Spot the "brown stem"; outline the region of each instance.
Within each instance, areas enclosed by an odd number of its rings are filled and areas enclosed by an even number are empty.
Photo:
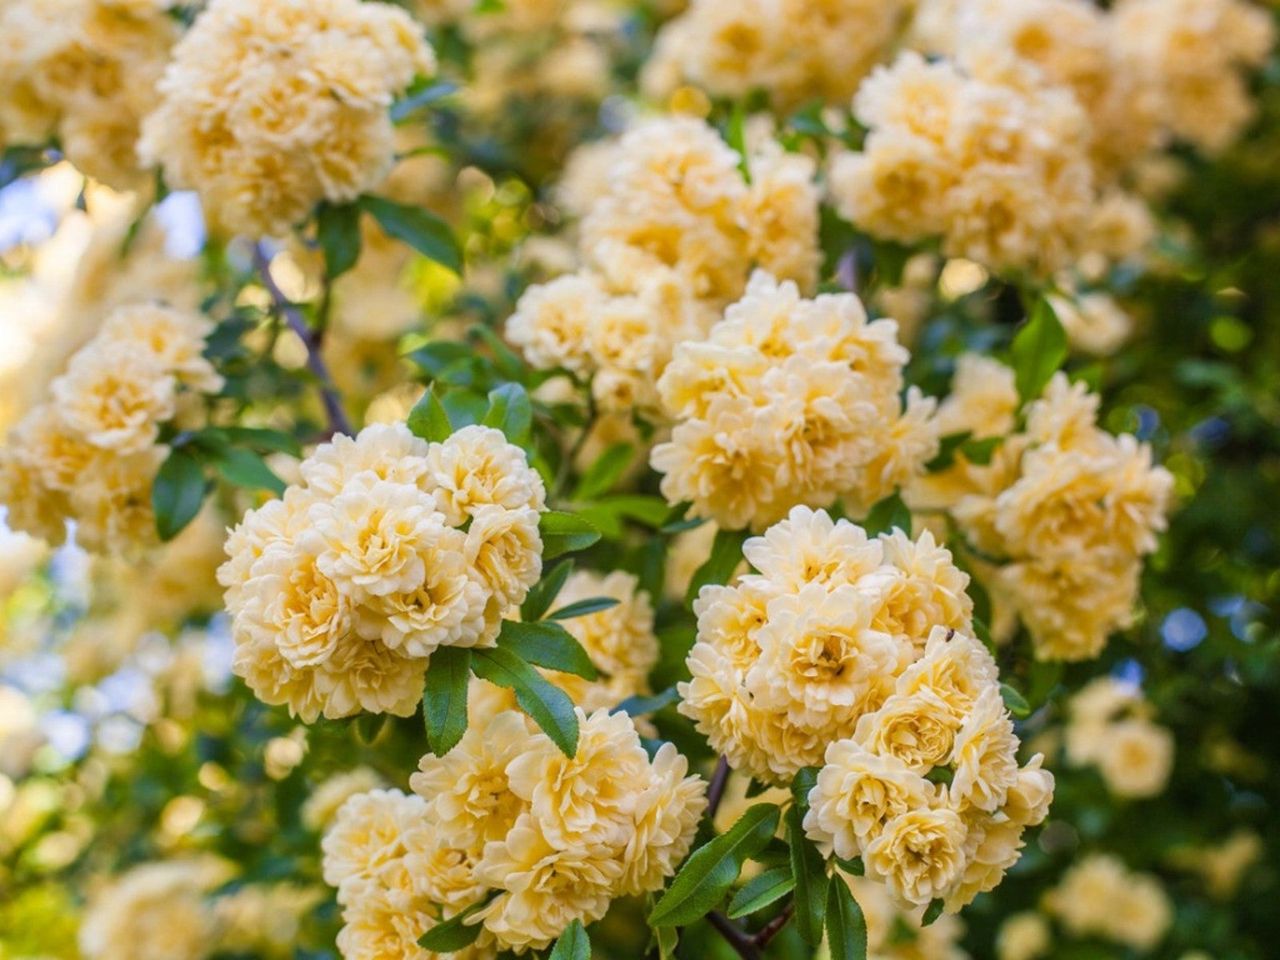
[[[714,818],[723,797],[730,771],[727,759],[721,755],[718,761],[711,780],[708,791],[708,801],[707,814],[709,818]]]
[[[307,367],[318,381],[331,433],[354,434],[326,365],[321,356],[318,342],[295,305],[287,299],[270,274],[270,261],[261,244],[255,244],[253,254],[254,263],[264,285],[272,300],[276,310],[302,342],[307,352]]]
[[[755,944],[761,948],[765,947],[782,929],[790,919],[794,912],[795,906],[794,901],[790,901],[781,912],[772,919],[754,935],[753,940]]]
[[[743,931],[719,912],[713,911],[707,915],[707,919],[711,926],[718,931],[725,940],[738,954],[744,960],[761,960],[762,955],[752,937]]]

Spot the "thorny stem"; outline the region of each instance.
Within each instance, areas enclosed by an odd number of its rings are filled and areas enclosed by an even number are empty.
[[[353,435],[353,431],[327,367],[320,354],[318,341],[293,303],[288,300],[274,280],[270,271],[270,260],[261,244],[255,244],[253,252],[254,264],[277,311],[303,343],[307,352],[307,367],[319,382],[322,399],[329,423],[331,435],[337,433]]]
[[[708,802],[707,813],[708,817],[714,818],[723,796],[727,783],[730,770],[727,759],[721,755],[718,761],[711,780],[708,791]]]

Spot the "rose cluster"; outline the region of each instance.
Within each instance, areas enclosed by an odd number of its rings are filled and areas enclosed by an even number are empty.
[[[802,767],[820,765],[830,744],[854,736],[860,717],[878,710],[893,693],[896,678],[921,655],[933,629],[969,630],[973,603],[964,592],[969,580],[927,531],[914,541],[900,530],[870,540],[863,529],[845,520],[833,521],[826,512],[795,506],[786,518],[745,543],[743,553],[756,572],[742,576],[731,586],[704,586],[696,601],[697,639],[686,660],[693,678],[680,686],[681,709],[733,767],[767,783],[785,784]]]
[[[1064,732],[1067,759],[1072,765],[1095,765],[1108,789],[1119,797],[1146,798],[1161,794],[1173,769],[1174,741],[1171,732],[1152,720],[1153,710],[1137,686],[1111,677],[1101,677],[1092,681],[1070,699],[1069,719]]]
[[[687,774],[687,762],[669,742],[649,758],[629,717],[600,710],[588,716],[579,709],[580,739],[574,756],[568,758],[520,712],[501,712],[472,727],[445,757],[425,756],[411,782],[415,795],[380,790],[356,796],[345,803],[323,841],[325,881],[337,887],[345,924],[337,942],[346,960],[434,956],[416,946],[417,938],[440,922],[479,905],[463,922],[480,928],[474,943],[455,957],[492,958],[505,949],[521,953],[547,947],[575,919],[589,924],[603,916],[614,898],[658,891],[688,851],[705,804],[705,781]]]
[[[144,183],[135,149],[141,121],[159,99],[155,88],[181,29],[168,10],[169,0],[77,0],[68,3],[45,0],[9,0],[0,6],[0,150],[7,145],[42,147],[55,138],[67,158],[82,172],[119,190],[133,189]]]
[[[962,359],[952,393],[937,412],[940,431],[963,431],[998,442],[987,463],[976,463],[960,452],[950,468],[915,480],[907,492],[913,508],[947,510],[983,561],[979,574],[993,586],[993,596],[1006,607],[997,618],[1020,617],[1032,636],[1038,658],[1078,660],[1097,656],[1111,632],[1128,624],[1137,594],[1143,556],[1155,550],[1157,533],[1164,529],[1174,480],[1168,471],[1152,463],[1151,448],[1130,435],[1111,435],[1097,426],[1098,397],[1060,372],[1051,379],[1042,396],[1027,406],[1024,429],[1014,430],[1020,403],[1012,371],[992,359]]]
[[[416,76],[434,72],[434,56],[417,23],[404,11],[387,4],[342,0],[212,0],[174,49],[173,58],[158,85],[161,102],[144,123],[139,149],[146,162],[163,167],[169,186],[199,191],[207,219],[218,229],[256,236],[285,234],[322,200],[344,203],[377,186],[393,164],[395,145],[388,110],[393,98],[410,86]]]
[[[705,340],[682,343],[657,384],[664,411],[676,423],[669,440],[654,447],[650,462],[663,476],[661,491],[671,503],[690,501],[693,515],[712,517],[722,528],[762,528],[784,516],[794,503],[826,508],[840,497],[857,516],[913,477],[937,451],[937,439],[930,421],[934,403],[912,388],[902,402],[903,367],[910,355],[897,341],[893,320],[870,320],[854,294],[824,294],[811,300],[802,298],[796,285],[757,271],[741,300],[729,307]]]
[[[202,354],[213,325],[200,315],[157,304],[145,303],[119,307],[107,317],[97,335],[72,356],[64,373],[52,380],[49,400],[31,409],[13,429],[0,453],[0,501],[7,505],[9,526],[56,544],[64,542],[67,520],[74,520],[77,543],[92,552],[129,553],[156,540],[151,494],[153,481],[168,449],[158,442],[161,424],[204,416],[199,393],[219,390],[223,381]]]
[[[994,888],[1020,856],[1023,831],[1045,819],[1055,783],[1038,754],[1022,769],[1017,763],[1018,740],[1000,692],[996,663],[982,643],[953,630],[935,626],[921,657],[902,672],[880,708],[859,718],[853,736],[830,745],[810,796],[805,832],[823,848],[844,859],[861,858],[867,876],[882,881],[896,901],[919,908],[941,898],[949,911],[957,911],[980,893]]]
[[[779,108],[795,107],[815,99],[834,101],[850,98],[865,75],[891,48],[908,20],[912,4],[898,0],[753,0],[730,3],[720,0],[694,0],[683,12],[663,27],[642,75],[642,88],[652,97],[665,97],[688,82],[717,97],[739,99],[763,88]]]
[[[751,181],[746,183],[739,168],[742,159],[704,122],[686,117],[641,122],[595,162],[603,164],[589,189],[579,180],[577,203],[587,208],[578,243],[581,266],[577,271],[527,289],[506,325],[507,338],[539,369],[561,367],[590,380],[597,402],[608,411],[656,407],[654,384],[682,340],[701,340],[725,305],[741,295],[754,264],[809,287],[815,283],[820,254],[817,247],[818,199],[811,159],[785,152],[769,140],[750,156]]]
[[[284,704],[304,719],[345,717],[362,711],[411,715],[420,697],[428,657],[438,646],[492,646],[505,615],[515,610],[540,576],[542,543],[537,523],[546,498],[542,481],[522,452],[493,427],[467,426],[440,443],[427,443],[397,424],[368,426],[354,439],[342,435],[323,445],[301,464],[301,483],[286,490],[284,497],[247,514],[226,541],[228,559],[219,570],[236,645],[234,669],[266,704]]]

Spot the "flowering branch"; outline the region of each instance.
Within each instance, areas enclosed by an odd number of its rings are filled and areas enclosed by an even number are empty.
[[[355,434],[347,417],[327,367],[320,353],[319,342],[296,307],[284,294],[274,280],[270,272],[270,260],[261,244],[255,244],[253,251],[254,264],[274,304],[276,310],[302,342],[307,351],[307,367],[319,382],[321,394],[331,433]]]

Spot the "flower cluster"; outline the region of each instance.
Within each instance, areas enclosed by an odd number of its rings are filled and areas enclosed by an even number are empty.
[[[809,287],[815,284],[820,257],[817,246],[818,202],[813,161],[801,155],[785,153],[769,140],[749,158],[752,175],[748,185],[739,169],[740,158],[709,125],[691,118],[664,118],[641,123],[623,136],[616,150],[608,150],[599,193],[588,201],[578,246],[583,265],[578,271],[527,289],[506,325],[506,335],[538,369],[561,367],[592,380],[593,394],[605,410],[622,411],[655,406],[654,384],[681,341],[702,339],[725,305],[742,294],[753,263]]]
[[[174,56],[158,86],[162,102],[145,120],[139,150],[147,162],[163,166],[169,186],[198,190],[209,222],[220,229],[256,236],[285,234],[320,201],[346,202],[377,186],[390,169],[394,155],[393,129],[387,112],[393,98],[419,75],[434,72],[434,55],[408,13],[386,4],[343,0],[212,0],[174,50]]]
[[[1067,760],[1074,765],[1095,765],[1112,794],[1130,798],[1147,798],[1159,795],[1164,789],[1172,769],[1174,750],[1173,734],[1151,720],[1152,709],[1136,686],[1110,677],[1101,677],[1082,688],[1069,702],[1069,720],[1065,730]]]
[[[77,542],[88,551],[126,553],[155,541],[150,487],[168,449],[157,442],[161,424],[198,416],[202,410],[196,391],[217,391],[223,381],[202,354],[212,324],[200,315],[150,303],[120,307],[108,316],[97,335],[71,357],[65,372],[52,381],[50,398],[27,413],[13,429],[0,455],[0,500],[8,506],[8,525],[56,544],[64,541],[66,520],[75,520]]]
[[[1171,473],[1152,463],[1151,449],[1130,435],[1111,435],[1097,426],[1098,397],[1058,372],[1039,398],[1027,406],[1025,429],[1011,433],[1019,403],[1013,372],[993,360],[974,357],[961,360],[951,396],[938,408],[939,429],[1000,439],[988,463],[973,463],[960,452],[950,469],[915,480],[907,494],[914,509],[947,509],[979,556],[992,562],[981,569],[995,596],[1026,624],[1040,659],[1080,660],[1097,656],[1111,632],[1128,623],[1136,597],[1143,556],[1155,549],[1157,533],[1164,529],[1173,483]]]
[[[713,517],[722,528],[761,528],[783,517],[793,504],[826,507],[842,496],[851,512],[858,516],[913,477],[937,451],[937,438],[930,422],[934,404],[913,389],[901,400],[907,351],[897,341],[893,320],[869,321],[859,299],[853,294],[827,294],[804,300],[793,282],[782,282],[759,270],[753,275],[743,298],[729,308],[704,341],[682,343],[657,384],[664,410],[676,422],[670,440],[654,447],[650,463],[664,475],[661,490],[671,503],[691,501],[693,515]]]
[[[361,711],[410,715],[420,698],[427,659],[438,646],[485,646],[493,644],[504,616],[520,604],[541,573],[541,540],[537,523],[546,496],[541,478],[499,430],[481,426],[464,427],[443,442],[428,444],[399,424],[367,426],[355,439],[340,436],[318,448],[301,466],[301,483],[286,490],[284,497],[248,513],[227,539],[228,561],[219,569],[236,643],[234,669],[265,703],[286,705],[305,720],[348,716]]]
[[[346,960],[433,956],[415,946],[417,938],[437,923],[481,903],[467,923],[483,926],[475,943],[457,956],[492,958],[501,950],[524,951],[546,947],[575,919],[589,923],[602,917],[615,897],[658,891],[687,853],[705,804],[705,782],[687,774],[687,763],[672,744],[664,744],[650,760],[629,717],[600,711],[588,715],[579,710],[580,738],[575,756],[567,757],[519,712],[501,712],[472,727],[446,757],[425,756],[411,782],[415,795],[380,790],[356,796],[344,805],[323,842],[325,880],[337,887],[345,925],[337,941]]]
[[[1097,193],[1088,148],[1087,116],[1069,92],[1060,88],[1010,84],[965,70],[951,61],[926,62],[918,53],[905,52],[889,67],[878,68],[860,87],[854,101],[855,116],[869,131],[861,152],[839,152],[830,164],[828,190],[840,214],[876,236],[910,244],[940,236],[945,255],[970,259],[996,269],[1046,274],[1067,266],[1084,243]]]
[[[896,0],[822,0],[752,0],[742,3],[727,3],[722,0],[694,0],[687,9],[661,29],[641,82],[648,95],[662,98],[684,83],[691,83],[717,97],[738,99],[763,88],[777,107],[791,107],[819,98],[829,101],[847,100],[873,66],[890,50],[907,19],[912,4]]]
[[[1114,37],[1123,57],[1132,68],[1143,74],[1157,91],[1160,121],[1173,135],[1207,151],[1220,151],[1232,143],[1254,115],[1254,106],[1241,70],[1262,65],[1276,40],[1274,19],[1267,10],[1241,0],[1122,0],[1113,7]]]
[[[965,591],[969,578],[953,565],[951,555],[926,532],[914,541],[899,530],[870,540],[862,529],[846,520],[833,521],[826,512],[798,506],[783,520],[744,544],[744,554],[757,573],[741,576],[733,586],[704,586],[693,606],[698,619],[697,639],[686,660],[693,678],[680,686],[681,709],[733,767],[767,783],[785,784],[802,767],[820,765],[830,744],[854,736],[861,717],[880,709],[894,691],[896,679],[921,655],[933,629],[969,631],[973,606]]]
[[[1045,895],[1044,906],[1072,936],[1096,936],[1143,951],[1149,950],[1158,944],[1173,922],[1173,909],[1167,896],[1156,877],[1130,871],[1120,859],[1110,854],[1095,853],[1084,856],[1067,871],[1056,888]]]
[[[1019,858],[1024,829],[1042,822],[1052,799],[1054,780],[1038,755],[1020,769],[1016,758],[1019,742],[1001,696],[994,659],[978,641],[946,628],[934,627],[922,656],[903,671],[880,708],[859,718],[853,736],[828,746],[804,825],[810,837],[840,858],[862,858],[867,876],[882,881],[896,901],[919,908],[941,898],[952,912],[999,884],[1006,870]]]
[[[134,189],[143,183],[135,150],[141,120],[157,101],[156,85],[180,30],[165,0],[80,0],[70,3],[45,0],[11,0],[0,6],[0,147],[17,144],[40,147],[55,138],[67,157],[81,172],[120,190]]]
[[[218,894],[216,890],[234,875],[230,864],[211,856],[191,859],[145,863],[108,882],[91,901],[80,931],[80,951],[87,960],[201,960],[224,953],[250,953],[276,956],[293,947],[301,917],[319,901],[319,889],[286,884],[241,886],[233,892]]]

